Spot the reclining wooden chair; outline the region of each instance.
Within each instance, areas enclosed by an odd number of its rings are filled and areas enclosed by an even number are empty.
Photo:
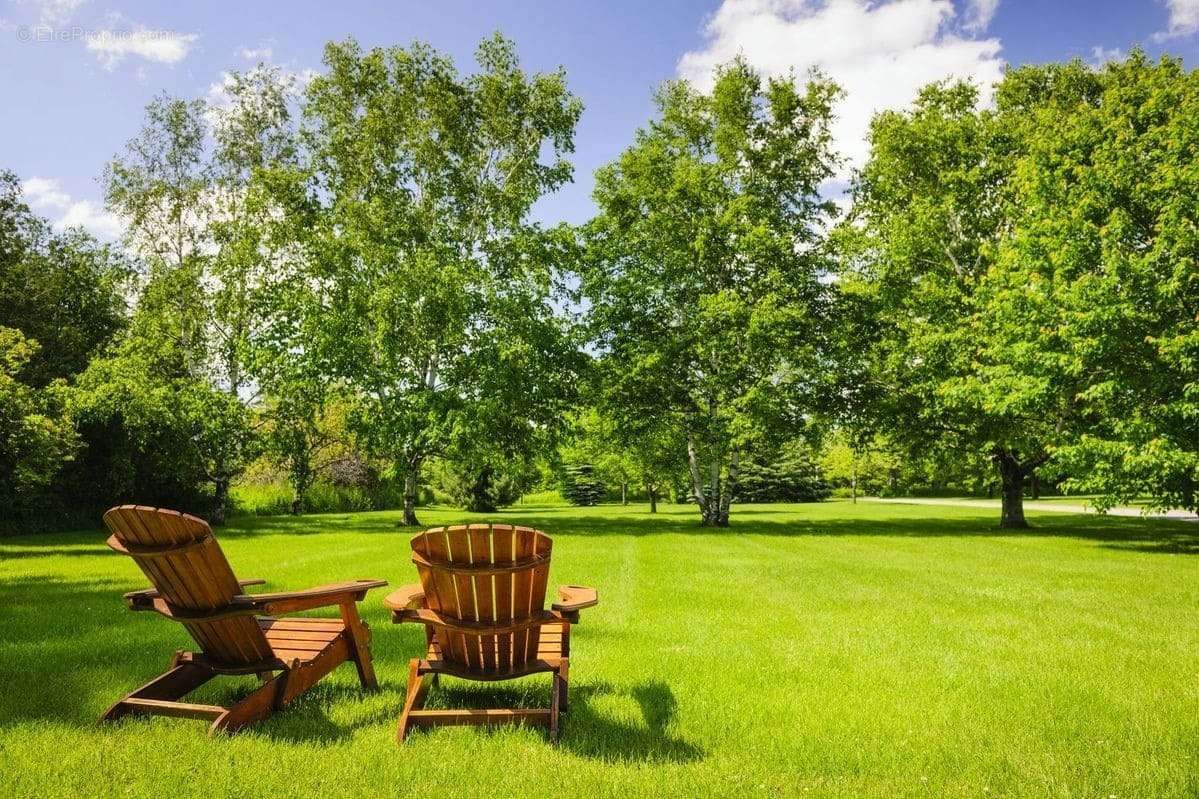
[[[155,612],[182,623],[203,652],[176,652],[168,671],[112,705],[101,719],[106,722],[130,714],[152,714],[212,720],[209,732],[233,731],[264,718],[294,699],[341,663],[353,660],[364,688],[378,688],[368,646],[371,634],[355,608],[370,589],[386,585],[383,580],[359,580],[294,592],[244,594],[244,586],[264,583],[261,579],[238,581],[207,523],[198,518],[168,510],[129,505],[112,508],[102,517],[111,534],[106,543],[115,551],[131,556],[155,588],[123,595],[130,610]],[[216,675],[258,674],[263,683],[231,708],[178,701]],[[277,619],[272,616],[334,605],[340,609],[340,619],[308,618]]]
[[[552,541],[546,534],[529,528],[504,525],[477,524],[431,529],[411,539],[411,547],[421,583],[400,588],[385,599],[395,623],[416,622],[426,626],[427,655],[410,661],[406,700],[399,723],[397,738],[402,743],[411,727],[456,724],[498,724],[523,722],[548,726],[550,741],[558,740],[561,713],[566,712],[571,623],[578,623],[580,610],[598,604],[597,592],[591,588],[564,586],[558,589],[560,600],[544,610]],[[478,681],[506,680],[541,672],[553,674],[550,708],[544,709],[431,710],[423,707],[428,688],[442,674]]]

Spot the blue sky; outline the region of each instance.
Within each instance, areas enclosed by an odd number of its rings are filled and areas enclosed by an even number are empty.
[[[835,135],[851,166],[865,154],[860,134],[874,110],[907,104],[918,85],[952,73],[989,85],[1006,65],[1081,57],[1094,63],[1119,57],[1137,43],[1153,54],[1170,52],[1193,66],[1199,53],[1199,0],[716,0],[501,2],[209,2],[192,4],[117,0],[0,0],[0,102],[6,111],[0,130],[0,166],[21,176],[31,205],[61,225],[81,223],[104,237],[118,234],[120,224],[102,210],[97,179],[104,165],[141,126],[144,105],[159,91],[190,98],[209,96],[225,71],[246,69],[263,59],[297,73],[319,68],[323,43],[352,35],[365,46],[406,44],[418,38],[450,54],[464,71],[472,68],[476,42],[497,29],[516,41],[526,68],[541,71],[565,65],[571,88],[586,104],[576,139],[575,183],[539,204],[536,214],[545,221],[581,221],[590,215],[591,172],[617,155],[652,112],[651,91],[664,79],[682,75],[703,85],[713,65],[740,52],[766,73],[821,66],[847,89]]]

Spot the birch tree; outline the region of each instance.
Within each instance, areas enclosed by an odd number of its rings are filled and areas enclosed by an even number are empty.
[[[717,70],[712,93],[702,93],[685,81],[667,82],[656,94],[658,113],[617,160],[599,171],[594,196],[600,212],[589,226],[589,265],[583,283],[595,345],[603,356],[604,404],[630,423],[656,418],[664,429],[680,429],[692,495],[705,526],[727,526],[741,459],[749,447],[779,431],[801,430],[812,411],[820,375],[829,288],[820,278],[829,270],[822,229],[834,210],[818,189],[836,167],[829,138],[830,107],[839,90],[817,74],[802,87],[792,78],[764,80],[739,59]]]
[[[352,40],[328,45],[324,54],[327,72],[312,81],[305,102],[305,126],[309,283],[316,290],[307,325],[316,344],[304,356],[316,359],[347,383],[359,403],[351,424],[369,451],[390,461],[404,481],[404,523],[417,524],[415,506],[422,465],[469,438],[509,449],[534,438],[561,418],[561,399],[570,387],[577,353],[553,304],[562,236],[529,222],[532,204],[570,179],[574,131],[582,105],[567,89],[564,71],[528,75],[521,69],[512,43],[498,36],[485,40],[477,50],[478,73],[462,77],[448,58],[423,45],[364,51]]]

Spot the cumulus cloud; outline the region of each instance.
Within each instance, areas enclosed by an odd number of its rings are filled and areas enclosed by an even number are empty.
[[[43,215],[54,217],[53,226],[56,230],[62,231],[74,227],[82,227],[100,239],[113,240],[119,238],[123,231],[123,226],[118,218],[108,212],[99,204],[89,200],[75,200],[61,186],[59,180],[34,176],[22,182],[23,194],[30,207]]]
[[[966,30],[973,32],[981,32],[986,30],[994,16],[1001,0],[967,0],[965,7],[965,12],[963,26]]]
[[[1163,0],[1169,13],[1167,30],[1156,33],[1153,37],[1157,42],[1191,35],[1199,31],[1199,0]]]
[[[133,29],[102,29],[87,37],[87,49],[94,53],[104,68],[111,71],[127,58],[133,56],[157,63],[172,65],[185,58],[198,38],[198,34],[185,34],[168,30],[149,29],[140,26]]]
[[[70,206],[70,196],[62,189],[57,180],[39,177],[33,177],[22,182],[23,195],[31,207],[45,209],[55,209],[60,210]]]
[[[87,230],[98,238],[112,240],[119,238],[123,231],[123,226],[118,219],[98,204],[88,200],[81,200],[72,203],[62,217],[54,223],[56,228],[61,230],[74,227],[81,227]]]
[[[678,72],[701,88],[711,88],[713,68],[741,54],[750,64],[769,75],[784,75],[793,70],[801,79],[810,68],[819,68],[837,82],[847,94],[837,107],[833,132],[839,152],[851,167],[862,164],[868,152],[866,136],[870,119],[877,111],[908,105],[922,86],[948,77],[970,79],[980,88],[983,102],[990,103],[992,85],[1002,77],[999,39],[973,37],[967,29],[976,16],[960,22],[950,0],[765,0],[725,0],[705,25],[706,43],[702,49],[686,53],[679,62]],[[994,11],[995,3],[982,0],[973,4]]]

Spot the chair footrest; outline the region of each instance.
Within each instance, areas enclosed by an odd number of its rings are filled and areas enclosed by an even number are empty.
[[[214,719],[226,713],[227,709],[221,706],[189,703],[157,699],[152,699],[133,697],[128,697],[120,702],[132,713],[160,715],[188,718]]]
[[[551,711],[546,709],[414,709],[407,714],[410,725],[429,726],[470,724],[474,725],[499,725],[523,722],[531,724],[549,725]]]

